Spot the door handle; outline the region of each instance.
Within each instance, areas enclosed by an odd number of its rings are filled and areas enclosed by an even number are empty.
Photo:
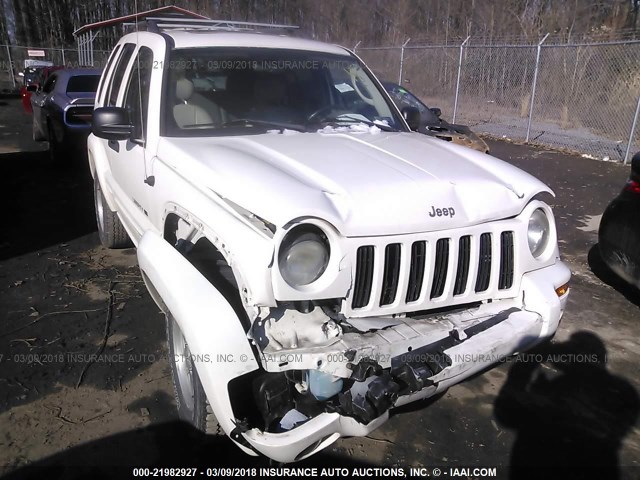
[[[116,152],[119,153],[120,146],[118,141],[114,140],[109,140],[108,143],[109,148],[110,148]]]

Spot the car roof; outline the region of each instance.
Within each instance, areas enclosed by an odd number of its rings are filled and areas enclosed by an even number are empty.
[[[247,47],[300,50],[319,52],[340,55],[348,56],[351,54],[343,47],[318,41],[288,36],[258,33],[219,31],[208,31],[204,30],[198,31],[171,30],[164,32],[171,37],[176,48],[219,47]]]

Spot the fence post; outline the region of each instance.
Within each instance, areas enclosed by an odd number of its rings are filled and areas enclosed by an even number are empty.
[[[61,48],[62,60],[62,65],[66,66],[65,56],[64,47]]]
[[[78,50],[79,66],[83,66],[82,67],[86,66],[85,59],[85,52],[84,48],[85,38],[85,34],[83,34],[78,37]]]
[[[9,44],[5,45],[7,51],[8,59],[8,69],[12,81],[12,85],[15,90],[16,86],[15,78],[13,65]]]
[[[90,48],[89,53],[90,51],[90,61],[91,67],[94,67],[94,55],[93,42],[96,37],[97,37],[97,33],[94,37],[94,34],[90,32],[90,42],[89,44]]]
[[[640,96],[639,96],[633,120],[628,143],[623,163],[625,165],[627,164],[630,152],[637,123],[637,121],[640,111]]]
[[[400,65],[399,70],[399,74],[398,85],[402,85],[403,66],[404,58],[404,53],[406,45],[410,42],[411,38],[408,38],[402,45],[401,50]]]
[[[461,71],[463,55],[464,46],[470,38],[468,35],[467,37],[460,46],[458,69],[455,94],[453,114],[452,123],[455,123],[456,119],[458,102],[460,81],[461,77]]]
[[[536,90],[537,80],[541,50],[542,45],[550,34],[548,32],[538,44],[537,49],[536,61],[534,73],[530,106],[526,137],[526,142],[529,142],[533,110]]]

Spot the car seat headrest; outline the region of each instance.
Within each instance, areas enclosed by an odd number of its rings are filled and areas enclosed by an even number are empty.
[[[185,78],[180,78],[176,84],[176,97],[181,101],[185,102],[192,96],[194,89],[194,85],[189,79]]]

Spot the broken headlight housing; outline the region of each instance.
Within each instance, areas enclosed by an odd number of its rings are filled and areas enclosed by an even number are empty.
[[[287,233],[280,245],[278,256],[279,269],[283,279],[294,288],[310,284],[322,276],[329,262],[330,250],[328,239],[322,230],[314,225],[305,224],[295,227]]]
[[[527,234],[529,248],[533,257],[536,258],[540,257],[545,250],[548,244],[550,236],[550,225],[548,217],[544,210],[539,208],[534,211],[529,219],[528,226],[528,236]]]

